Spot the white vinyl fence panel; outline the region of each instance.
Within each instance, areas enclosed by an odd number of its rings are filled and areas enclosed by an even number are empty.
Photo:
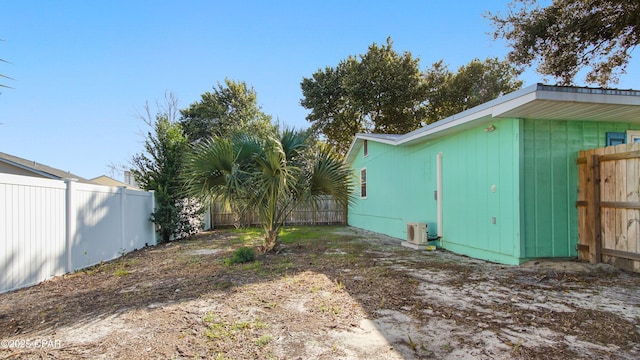
[[[73,181],[63,181],[4,174],[0,174],[0,293],[35,284],[53,276],[59,275],[113,259],[132,250],[156,244],[154,227],[149,219],[154,207],[153,193],[122,188],[77,183]]]

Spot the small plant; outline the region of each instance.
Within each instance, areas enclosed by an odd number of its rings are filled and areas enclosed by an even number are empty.
[[[416,345],[410,336],[409,334],[408,336],[408,341],[409,339],[408,343],[411,348],[414,352],[417,350],[417,343]]]
[[[118,268],[120,269],[116,269],[115,273],[114,271],[114,276],[119,276],[117,277],[126,276],[130,274],[130,272],[123,268]]]
[[[234,252],[232,257],[225,260],[225,265],[230,265],[238,263],[244,263],[254,261],[256,257],[253,249],[246,247],[240,247]]]
[[[264,335],[263,335],[259,338],[255,340],[255,344],[260,347],[264,347],[265,346],[272,340],[272,336],[267,334],[266,334]]]

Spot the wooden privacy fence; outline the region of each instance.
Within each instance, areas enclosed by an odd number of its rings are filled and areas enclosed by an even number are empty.
[[[346,209],[338,204],[332,197],[327,196],[320,200],[315,208],[311,206],[302,206],[294,209],[285,221],[285,225],[321,225],[346,224]],[[211,205],[210,214],[211,228],[217,227],[244,226],[256,226],[261,224],[257,210],[247,214],[242,217],[235,213],[227,206],[221,203],[217,202]]]
[[[580,259],[588,260],[593,263],[605,262],[624,269],[640,272],[640,144],[634,143],[595,149],[579,152],[577,161],[579,174],[578,199],[576,204],[578,209],[578,255]]]

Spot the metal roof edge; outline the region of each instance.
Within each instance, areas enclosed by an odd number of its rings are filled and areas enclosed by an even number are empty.
[[[5,163],[16,167],[45,177],[46,178],[59,180],[61,178],[47,172],[30,167],[10,160],[2,157],[0,157],[0,162],[4,162]]]
[[[415,140],[423,136],[430,134],[466,123],[493,113],[492,109],[519,98],[536,93],[542,85],[538,83],[502,96],[472,108],[453,115],[425,126],[412,132],[406,134],[400,139],[398,139],[397,144],[400,144]]]
[[[536,100],[566,101],[575,102],[612,104],[627,105],[640,105],[640,90],[627,90],[566,86],[549,85],[537,83],[497,98],[412,131],[393,140],[361,134],[356,134],[345,158],[346,163],[352,158],[351,152],[359,139],[366,139],[384,143],[395,146],[417,141],[421,138],[455,127],[488,117],[499,118],[508,111]]]

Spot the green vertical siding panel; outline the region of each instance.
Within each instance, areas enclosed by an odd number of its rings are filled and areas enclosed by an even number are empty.
[[[570,164],[570,148],[568,142],[568,134],[570,129],[567,122],[550,122],[550,132],[551,178],[552,220],[551,224],[552,242],[550,249],[553,257],[561,256],[566,256],[572,254],[571,246],[566,239],[569,239],[569,234],[567,230],[567,225],[569,221],[569,196],[567,186],[570,179],[570,174],[569,167],[576,167],[575,161]],[[555,219],[564,219],[564,221],[555,221]],[[575,202],[570,206],[575,207]]]
[[[534,120],[523,120],[523,200],[523,250],[522,259],[542,257],[577,257],[576,247],[577,241],[577,211],[576,206],[578,180],[576,160],[578,151],[606,146],[606,132],[630,130],[639,126],[622,123]]]
[[[368,172],[368,199],[358,199],[349,207],[349,225],[387,234],[402,239],[406,238],[406,222],[428,222],[431,235],[436,233],[436,202],[433,196],[436,186],[436,154],[443,152],[443,193],[444,247],[453,251],[474,257],[505,263],[518,263],[535,257],[564,257],[576,255],[575,246],[577,242],[577,212],[575,205],[577,194],[577,167],[575,160],[579,150],[605,146],[605,132],[640,129],[640,125],[618,123],[574,122],[539,120],[502,120],[493,122],[497,130],[485,133],[483,126],[411,146],[393,146],[369,141],[369,156],[358,155],[352,165],[356,181],[361,168],[366,167]],[[496,224],[491,223],[491,217],[496,217]],[[492,184],[496,186],[496,192],[491,191]]]
[[[436,157],[439,152],[443,153],[443,217],[444,248],[473,257],[506,263],[517,263],[520,251],[519,178],[519,157],[518,120],[501,120],[495,122],[496,131],[486,133],[483,126],[417,145],[396,147],[369,141],[369,156],[364,157],[360,153],[352,165],[355,174],[359,174],[360,168],[367,167],[368,199],[359,199],[349,208],[349,225],[384,233],[402,239],[406,238],[406,222],[428,222],[431,235],[436,233],[437,210],[434,195],[436,188]],[[495,192],[490,191],[495,184]],[[491,221],[495,216],[496,224]]]
[[[518,263],[520,236],[519,199],[517,192],[519,188],[519,167],[518,152],[513,150],[519,148],[518,130],[519,126],[518,120],[495,120],[495,131],[489,132],[484,130],[487,125],[469,130],[453,136],[455,142],[450,138],[442,139],[439,144],[443,153],[443,195],[444,247],[455,252],[478,258],[505,263]],[[492,224],[492,218],[496,218],[496,223]],[[495,193],[491,190],[495,184]]]
[[[535,138],[536,133],[533,128],[533,123],[528,121],[522,121],[522,147],[524,152],[521,156],[521,160],[523,171],[522,175],[523,203],[523,222],[521,231],[523,234],[524,241],[522,241],[522,255],[526,256],[535,250],[535,244],[529,245],[531,240],[527,241],[529,239],[537,239],[538,235],[536,223],[536,210],[537,204],[536,197],[537,191],[536,186],[536,182],[533,177],[537,170],[535,157],[533,156],[536,152],[535,147],[537,139]]]
[[[508,145],[500,151],[497,158],[501,169],[512,172],[511,177],[504,173],[500,178],[501,181],[497,184],[497,190],[494,195],[498,197],[498,216],[497,220],[499,226],[504,221],[514,221],[513,227],[498,226],[500,233],[500,247],[499,252],[502,254],[513,254],[514,258],[519,258],[520,252],[520,198],[519,194],[520,186],[520,163],[519,159],[520,149],[520,120],[514,120],[509,122],[511,126],[510,131],[504,131],[500,132],[499,142],[505,144],[511,144],[509,149]]]

